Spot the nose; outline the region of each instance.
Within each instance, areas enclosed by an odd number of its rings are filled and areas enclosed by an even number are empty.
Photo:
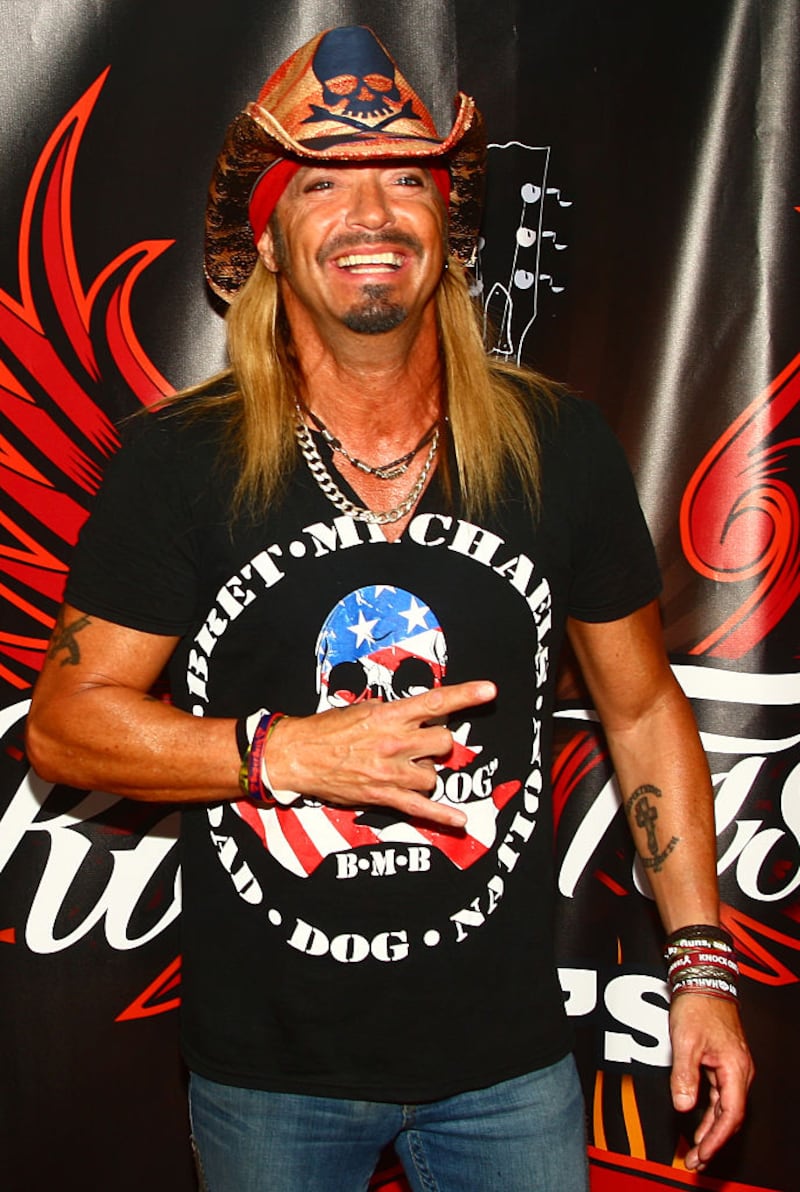
[[[388,195],[382,183],[379,171],[368,169],[358,170],[352,186],[347,220],[348,226],[368,228],[373,230],[382,228],[393,222],[394,217]]]

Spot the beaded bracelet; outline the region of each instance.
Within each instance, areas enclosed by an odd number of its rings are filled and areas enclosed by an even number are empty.
[[[706,925],[692,925],[674,932],[667,940],[664,951],[664,956],[668,966],[668,984],[673,998],[683,993],[694,992],[738,1002],[737,980],[739,971],[735,956],[732,937],[725,929]]]

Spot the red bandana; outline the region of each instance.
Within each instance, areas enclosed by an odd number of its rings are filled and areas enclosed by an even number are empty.
[[[249,205],[249,218],[253,233],[255,243],[258,244],[279,199],[286,187],[303,163],[286,159],[279,159],[262,174],[254,186]],[[444,166],[426,166],[435,184],[441,195],[446,208],[449,209],[451,185],[449,170]]]

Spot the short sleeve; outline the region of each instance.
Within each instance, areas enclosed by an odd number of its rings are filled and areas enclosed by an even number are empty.
[[[108,461],[101,489],[77,543],[66,588],[66,600],[83,611],[144,632],[178,635],[190,625],[197,598],[197,572],[192,525],[192,497],[186,493],[186,455],[173,426],[182,419],[156,414],[142,414],[127,425],[119,451]],[[201,472],[204,463],[198,459],[194,467]]]
[[[578,417],[570,447],[572,455],[569,468],[573,481],[573,524],[574,538],[573,573],[568,612],[576,619],[592,622],[612,621],[628,615],[657,597],[661,590],[661,579],[653,543],[639,502],[630,468],[620,443],[596,407],[586,401],[577,404]]]

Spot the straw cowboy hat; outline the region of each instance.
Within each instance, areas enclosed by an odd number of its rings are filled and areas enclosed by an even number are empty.
[[[465,264],[473,262],[482,204],[486,149],[482,118],[472,98],[459,91],[455,99],[455,119],[447,136],[440,138],[429,113],[371,29],[351,25],[322,32],[290,56],[266,82],[257,99],[236,116],[227,131],[210,183],[206,222],[205,270],[211,290],[230,303],[253,270],[258,256],[255,244],[288,176],[298,166],[331,162],[346,164],[397,159],[413,160],[432,169],[443,196],[449,191],[449,250]]]

